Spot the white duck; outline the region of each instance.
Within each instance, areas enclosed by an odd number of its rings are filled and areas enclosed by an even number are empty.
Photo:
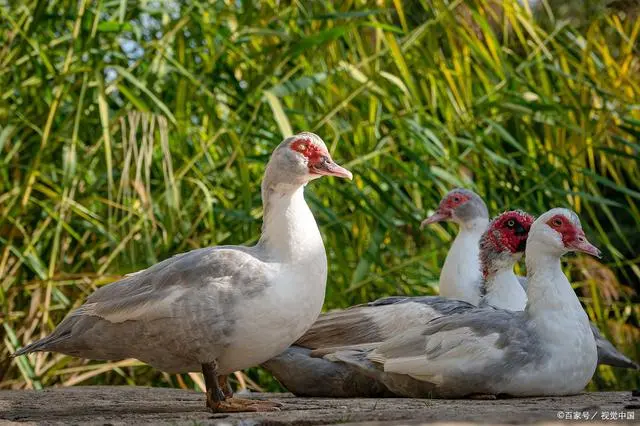
[[[225,375],[258,364],[282,352],[311,326],[319,314],[324,300],[327,272],[327,260],[322,239],[315,220],[304,199],[303,188],[311,180],[326,175],[352,179],[351,173],[333,162],[323,140],[313,133],[301,133],[283,141],[274,151],[267,166],[262,185],[264,212],[262,236],[254,247],[226,246],[203,248],[178,255],[95,291],[82,306],[70,313],[50,335],[17,351],[14,356],[40,351],[53,351],[84,358],[106,360],[136,358],[164,371],[173,373],[203,371],[207,388],[207,405],[215,411],[250,411],[277,409],[276,404],[232,397]]]
[[[423,325],[437,317],[463,312],[476,307],[468,303],[436,296],[420,297],[389,297],[368,304],[355,306],[348,309],[323,314],[296,344],[280,355],[263,364],[285,387],[296,395],[305,396],[358,397],[392,396],[384,385],[363,375],[355,369],[340,363],[335,363],[316,357],[325,352],[333,352],[340,346],[364,345],[388,339],[412,327]],[[482,304],[493,304],[495,297],[498,301],[501,292],[508,292],[513,285],[521,289],[513,272],[513,267],[523,254],[529,229],[534,220],[533,216],[515,210],[504,213],[493,220],[480,241],[483,275],[481,287],[483,295]]]
[[[588,318],[561,268],[560,257],[570,251],[579,251],[598,256],[599,250],[587,241],[576,214],[570,210],[557,208],[544,213],[532,225],[527,241],[526,256],[528,283],[526,310],[518,312],[488,308],[477,308],[455,315],[441,317],[392,338],[371,349],[342,350],[325,356],[330,360],[348,363],[381,382],[397,395],[411,396],[462,397],[475,394],[526,396],[575,394],[581,391],[591,378],[597,365],[597,349]]]
[[[482,278],[478,267],[479,251],[478,243],[482,235],[486,230],[489,222],[489,216],[487,207],[482,198],[469,189],[455,188],[446,194],[441,201],[435,213],[423,221],[421,227],[443,221],[452,221],[459,226],[459,231],[446,257],[439,279],[439,294],[450,299],[461,300],[477,305],[480,299],[478,284]]]

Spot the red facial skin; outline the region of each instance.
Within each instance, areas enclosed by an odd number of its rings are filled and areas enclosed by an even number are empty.
[[[301,137],[290,143],[290,149],[299,153],[306,157],[309,174],[316,176],[320,176],[325,175],[330,176],[334,176],[351,180],[353,177],[351,172],[335,163],[332,159],[326,148],[313,143],[311,139],[305,137]]]
[[[452,217],[454,210],[470,200],[470,196],[459,192],[453,192],[443,199],[440,203],[438,208],[435,213],[421,222],[421,228],[427,225],[438,222],[450,220]]]
[[[509,211],[501,215],[492,222],[486,234],[490,244],[497,253],[508,251],[512,254],[521,253],[524,251],[526,240],[530,229],[534,221],[534,217],[526,213],[518,211]],[[482,272],[485,279],[489,276],[489,259],[492,255],[486,250],[492,250],[487,247],[483,247],[480,254],[482,266]]]
[[[579,232],[577,228],[563,215],[556,215],[547,221],[547,225],[561,234],[563,243],[566,246],[575,241],[578,236]],[[583,236],[585,234],[582,232]]]
[[[315,164],[321,161],[324,156],[329,156],[329,153],[316,145],[308,138],[300,138],[291,143],[291,149],[300,153],[307,158],[310,164]]]
[[[471,199],[468,195],[460,193],[453,193],[448,196],[442,200],[439,206],[439,210],[454,210]]]
[[[534,217],[526,213],[517,211],[510,211],[501,215],[492,223],[488,233],[489,238],[495,248],[502,251],[506,248],[512,253],[516,253],[522,251],[523,242],[527,239],[528,233],[534,221]]]
[[[562,237],[563,245],[570,250],[583,252],[597,257],[601,257],[601,253],[598,248],[591,244],[587,239],[584,232],[579,225],[578,227],[563,215],[558,214],[549,219],[546,223],[547,225],[559,233]]]

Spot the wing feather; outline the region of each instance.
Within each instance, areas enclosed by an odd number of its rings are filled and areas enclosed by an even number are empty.
[[[450,377],[460,377],[466,374],[477,374],[503,361],[510,351],[517,350],[524,343],[519,341],[524,337],[512,332],[522,314],[492,309],[475,309],[469,312],[435,319],[422,327],[417,327],[399,335],[383,343],[368,355],[369,360],[383,365],[385,372],[409,375],[416,378],[438,384]]]
[[[121,280],[98,289],[88,298],[86,303],[71,313],[71,316],[87,315],[100,317],[114,323],[136,320],[152,321],[159,318],[170,317],[175,313],[175,305],[186,295],[191,292],[207,289],[207,293],[215,295],[214,289],[225,290],[233,289],[237,293],[256,291],[255,287],[264,286],[268,272],[268,266],[253,255],[249,248],[228,248],[223,246],[195,250],[169,258],[151,267],[126,276]]]
[[[378,342],[390,339],[396,335],[412,327],[426,324],[433,319],[445,315],[462,312],[475,307],[465,302],[430,296],[424,297],[390,297],[374,301],[367,304],[359,305],[343,310],[332,311],[321,315],[311,328],[297,341],[296,345],[311,349],[342,346],[350,346]]]

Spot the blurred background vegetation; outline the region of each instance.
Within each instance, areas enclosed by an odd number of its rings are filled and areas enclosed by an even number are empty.
[[[0,91],[0,326],[0,388],[39,388],[44,386],[100,383],[202,387],[199,375],[167,375],[132,360],[98,363],[44,352],[10,361],[6,358],[15,348],[46,334],[95,289],[174,254],[206,245],[256,243],[261,223],[260,179],[270,152],[285,135],[308,129],[323,136],[335,158],[355,172],[353,184],[326,178],[307,186],[307,198],[321,227],[331,264],[325,309],[339,308],[387,295],[436,294],[439,271],[455,229],[447,224],[420,231],[418,222],[436,206],[442,194],[455,185],[474,189],[487,199],[492,214],[517,207],[538,215],[553,206],[569,206],[580,213],[588,235],[605,253],[603,260],[569,256],[566,268],[589,315],[623,352],[640,360],[638,291],[640,286],[640,171],[638,167],[640,124],[640,23],[631,2],[549,2],[416,0],[260,1],[2,0],[1,4]],[[640,386],[638,373],[600,367],[589,389],[628,389]],[[275,390],[279,385],[258,368],[236,375],[235,387]]]

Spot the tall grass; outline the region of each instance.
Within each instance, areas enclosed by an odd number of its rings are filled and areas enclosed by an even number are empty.
[[[0,275],[2,359],[20,345],[47,334],[73,308],[98,287],[176,253],[207,245],[255,243],[261,221],[260,178],[271,150],[286,134],[307,129],[323,136],[335,158],[350,167],[356,176],[352,185],[330,179],[308,185],[307,198],[321,227],[331,264],[325,308],[343,307],[389,294],[432,294],[454,228],[437,226],[422,233],[417,226],[447,189],[461,184],[483,194],[493,214],[519,207],[537,215],[553,206],[570,206],[580,214],[588,234],[605,252],[604,260],[570,257],[567,268],[589,315],[617,346],[636,359],[640,358],[637,291],[640,287],[640,201],[639,21],[611,12],[578,24],[555,18],[551,8],[543,8],[534,19],[530,10],[514,1],[352,1],[346,2],[228,1],[48,1],[2,2],[0,69]],[[197,375],[168,376],[131,360],[110,363],[85,361],[54,354],[37,354],[1,364],[0,388],[37,388],[54,384],[123,383],[194,387],[201,381]],[[635,374],[600,366],[591,389],[626,389],[640,385]],[[237,376],[243,385],[274,387],[263,371]]]

